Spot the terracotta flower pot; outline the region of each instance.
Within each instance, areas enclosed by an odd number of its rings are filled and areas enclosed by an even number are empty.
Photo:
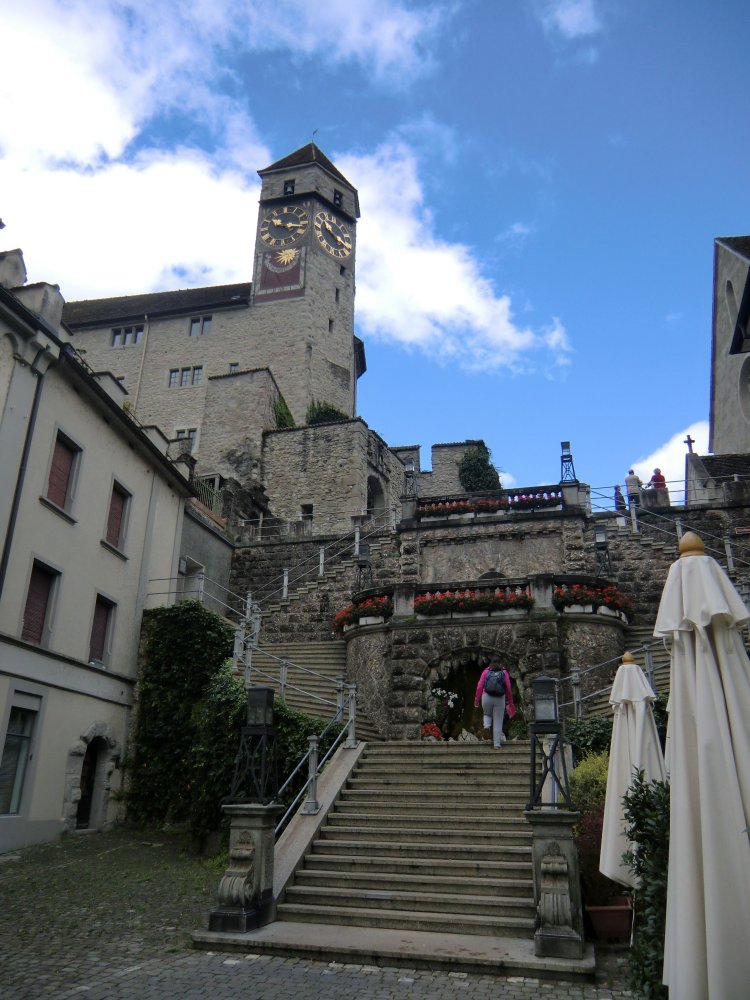
[[[620,896],[614,898],[610,903],[603,905],[587,905],[585,909],[589,916],[595,936],[600,941],[612,941],[620,943],[629,943],[631,935],[632,907],[628,897]]]

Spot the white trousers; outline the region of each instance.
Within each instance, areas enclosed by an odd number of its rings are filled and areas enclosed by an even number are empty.
[[[484,728],[488,729],[492,728],[493,736],[493,747],[500,748],[504,742],[503,729],[503,725],[505,709],[505,695],[500,696],[489,694],[483,691],[482,698],[482,707],[484,715]]]

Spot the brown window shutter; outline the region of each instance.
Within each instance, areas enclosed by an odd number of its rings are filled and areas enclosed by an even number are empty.
[[[41,644],[53,579],[53,574],[35,563],[32,570],[24,613],[22,632],[23,639],[37,644]]]
[[[120,543],[123,517],[125,505],[126,497],[117,487],[113,487],[108,515],[106,535],[106,541],[112,545],[117,547]]]
[[[111,605],[98,596],[97,598],[94,613],[90,644],[89,660],[103,661],[104,657],[107,629]]]
[[[56,440],[48,483],[47,498],[58,506],[64,508],[67,500],[72,469],[75,455],[75,451],[59,437]]]

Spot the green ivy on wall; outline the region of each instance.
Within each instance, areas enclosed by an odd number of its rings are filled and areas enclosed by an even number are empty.
[[[285,429],[295,427],[295,422],[291,412],[283,396],[279,395],[274,401],[273,406],[274,415],[277,429]]]

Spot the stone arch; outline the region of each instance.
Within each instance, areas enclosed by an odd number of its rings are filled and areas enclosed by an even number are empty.
[[[112,774],[119,765],[122,751],[117,739],[112,736],[107,723],[94,723],[81,735],[80,742],[70,749],[67,757],[64,799],[64,818],[66,828],[71,832],[77,829],[102,830],[110,824],[108,816],[111,804]],[[88,797],[88,802],[81,803],[84,797]]]
[[[473,705],[477,684],[482,671],[490,662],[499,663],[509,671],[515,701],[518,707],[521,726],[525,725],[523,710],[523,680],[518,674],[518,668],[510,649],[483,643],[470,644],[441,652],[428,663],[425,678],[425,695],[428,715],[434,714],[438,717],[446,705],[440,705],[441,699],[432,693],[437,689],[455,693],[458,697],[454,706],[447,712],[444,727],[446,735],[450,738],[458,738],[463,731],[478,737],[481,726]]]
[[[376,476],[370,475],[367,479],[367,512],[370,517],[375,518],[379,518],[384,514],[386,506],[385,495],[381,482]]]

